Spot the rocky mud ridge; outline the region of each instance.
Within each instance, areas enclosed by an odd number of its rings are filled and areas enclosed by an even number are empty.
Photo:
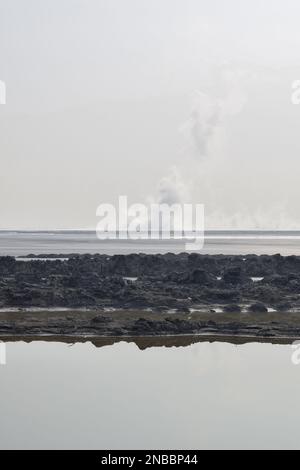
[[[283,257],[279,255],[269,256],[235,256],[184,254],[147,255],[139,254],[110,256],[102,255],[69,255],[68,259],[59,260],[59,255],[51,255],[56,259],[47,261],[39,261],[38,258],[25,261],[18,261],[12,257],[0,257],[0,308],[11,307],[45,307],[83,307],[106,308],[110,307],[126,309],[139,308],[151,308],[155,310],[177,309],[184,312],[194,308],[219,304],[222,309],[238,311],[246,305],[249,310],[266,311],[267,307],[278,310],[300,309],[300,257],[294,256]]]
[[[277,335],[299,336],[300,330],[297,319],[300,314],[300,257],[295,256],[265,255],[232,256],[221,255],[182,254],[149,255],[139,254],[110,256],[104,255],[52,255],[37,257],[30,254],[27,260],[18,260],[12,257],[0,257],[0,310],[11,314],[0,321],[0,334],[16,332],[29,334],[35,330],[43,334],[93,334],[106,335],[179,334],[217,333],[232,334]],[[35,314],[32,325],[28,316],[13,320],[12,313],[16,310],[32,312],[36,309],[46,310],[51,309],[73,309],[73,314],[67,312],[51,325],[48,318],[46,327],[37,320],[39,313]],[[83,317],[74,312],[87,309],[91,312]],[[293,321],[286,323],[287,315],[293,314]],[[112,312],[115,308],[121,314],[113,317]],[[125,312],[139,312],[130,316],[123,316]],[[257,314],[260,322],[257,327]],[[276,318],[270,319],[276,313]]]

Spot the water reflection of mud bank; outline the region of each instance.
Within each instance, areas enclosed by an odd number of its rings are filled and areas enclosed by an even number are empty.
[[[78,343],[92,343],[95,347],[99,348],[107,346],[111,346],[120,342],[133,343],[141,350],[156,347],[186,347],[196,343],[207,342],[224,342],[237,345],[241,345],[249,343],[287,344],[290,344],[298,338],[294,337],[262,338],[247,336],[233,336],[221,335],[188,335],[156,336],[126,337],[83,337],[61,336],[1,336],[1,342],[22,342],[29,343],[38,341],[69,344],[70,345]]]

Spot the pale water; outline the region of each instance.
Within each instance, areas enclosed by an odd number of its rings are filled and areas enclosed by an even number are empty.
[[[163,253],[170,252],[177,253],[185,251],[185,242],[179,239],[163,240],[98,240],[95,231],[48,231],[40,232],[0,231],[0,255],[24,256],[30,254],[60,254],[79,253],[124,254],[141,252],[146,253]],[[201,254],[248,254],[252,253],[265,254],[300,255],[300,231],[206,231],[205,236],[205,242]]]
[[[28,344],[17,342],[6,344],[6,365],[0,365],[0,448],[41,448],[156,449],[270,448],[300,448],[300,367],[291,363],[292,346],[254,343],[236,346],[228,343],[199,343],[184,347],[153,347],[140,351],[135,344],[122,342],[114,345],[97,348],[90,343],[68,345],[61,343],[35,342]]]

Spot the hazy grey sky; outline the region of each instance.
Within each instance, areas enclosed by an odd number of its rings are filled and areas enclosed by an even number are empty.
[[[300,148],[300,106],[291,105],[291,82],[300,78],[300,36],[299,29],[300,3],[296,1],[184,0],[26,0],[0,0],[0,78],[7,84],[7,105],[0,105],[0,228],[67,228],[96,227],[96,207],[102,202],[115,202],[119,194],[129,195],[129,202],[142,202],[159,199],[161,185],[179,188],[183,199],[205,204],[208,227],[300,227],[300,187],[298,183]]]

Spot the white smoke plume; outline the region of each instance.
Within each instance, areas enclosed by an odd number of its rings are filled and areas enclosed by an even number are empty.
[[[159,204],[168,204],[170,205],[180,203],[187,200],[188,196],[188,190],[186,185],[183,181],[177,167],[172,167],[169,175],[162,178],[159,183],[158,188],[158,195],[156,199]]]
[[[248,97],[253,89],[260,90],[261,82],[259,75],[251,75],[246,71],[226,66],[221,72],[219,81],[220,85],[219,93],[216,93],[216,86],[213,93],[207,87],[193,92],[190,110],[187,118],[179,128],[185,145],[169,174],[163,176],[158,185],[158,193],[154,199],[158,202],[164,202],[169,204],[191,202],[205,204],[205,229],[270,229],[299,228],[294,217],[290,216],[288,201],[284,200],[282,193],[273,198],[273,202],[270,206],[270,198],[259,198],[255,182],[258,167],[251,166],[251,160],[245,161],[245,182],[241,170],[244,155],[242,153],[239,160],[230,152],[235,136],[236,126],[239,121],[236,117],[241,113],[247,110]],[[235,172],[236,165],[240,165],[239,171]],[[249,129],[250,135],[253,130]]]
[[[207,158],[213,155],[216,148],[216,144],[224,139],[224,134],[226,119],[231,116],[237,114],[241,111],[247,100],[245,95],[240,86],[233,82],[232,87],[224,98],[217,98],[207,93],[197,90],[193,94],[193,103],[189,118],[180,128],[180,132],[183,134],[188,145],[186,151],[199,159]]]
[[[211,151],[211,144],[217,136],[218,130],[220,126],[222,118],[222,107],[220,102],[213,100],[207,95],[199,91],[195,91],[195,102],[189,118],[180,129],[189,145],[188,151],[189,149],[194,156],[202,158],[207,157]]]
[[[190,198],[194,188],[200,185],[205,186],[207,182],[207,167],[206,162],[215,157],[224,151],[226,131],[226,119],[240,112],[246,101],[246,96],[239,82],[242,75],[240,71],[232,73],[227,69],[224,77],[228,90],[225,96],[221,98],[217,98],[208,93],[197,90],[193,92],[190,114],[188,118],[179,129],[184,138],[186,145],[183,151],[183,162],[181,157],[181,160],[171,168],[170,173],[161,179],[158,186],[158,196],[154,199],[161,203],[166,203],[170,204],[187,202]]]

